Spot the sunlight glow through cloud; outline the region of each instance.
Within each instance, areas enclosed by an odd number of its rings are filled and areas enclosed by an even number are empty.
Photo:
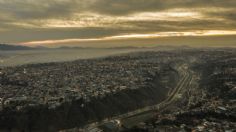
[[[125,16],[119,16],[115,17],[107,15],[93,14],[89,13],[85,14],[74,14],[72,18],[68,19],[51,19],[45,20],[41,22],[41,26],[44,28],[57,28],[82,27],[105,27],[109,26],[111,27],[115,25],[117,26],[117,22],[118,23],[133,21],[158,21],[162,20],[171,21],[179,21],[195,19],[199,19],[203,17],[200,13],[196,12],[173,12],[170,11],[166,12],[151,12],[137,13]],[[127,28],[127,25],[123,24],[124,28],[126,26]],[[38,20],[34,22],[37,24]]]
[[[209,30],[211,31],[203,31],[185,32],[164,32],[148,34],[136,34],[120,35],[107,37],[97,38],[79,39],[70,39],[54,40],[36,41],[22,43],[22,45],[26,45],[33,46],[40,45],[57,44],[61,43],[80,42],[98,41],[114,40],[131,39],[141,39],[150,38],[167,37],[173,37],[190,36],[209,36],[226,35],[236,35],[236,31],[215,30],[214,30]]]

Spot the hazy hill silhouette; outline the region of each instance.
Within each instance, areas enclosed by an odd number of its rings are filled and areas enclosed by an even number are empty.
[[[25,46],[14,45],[4,44],[0,44],[0,50],[30,50],[35,49],[37,48],[33,48]]]

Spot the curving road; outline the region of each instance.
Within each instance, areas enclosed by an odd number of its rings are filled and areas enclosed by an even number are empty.
[[[187,64],[185,64],[178,68],[178,71],[181,77],[180,81],[177,84],[175,88],[168,93],[168,97],[162,102],[156,105],[144,107],[145,108],[140,109],[121,115],[114,117],[111,119],[106,119],[99,123],[97,122],[90,124],[84,127],[84,130],[90,132],[96,132],[97,128],[98,128],[105,125],[109,123],[115,123],[119,129],[123,129],[133,127],[133,126],[152,118],[155,114],[164,110],[169,106],[176,102],[176,100],[181,97],[179,97],[182,90],[187,89],[190,84],[191,84],[192,80],[192,76],[193,72],[188,69]]]

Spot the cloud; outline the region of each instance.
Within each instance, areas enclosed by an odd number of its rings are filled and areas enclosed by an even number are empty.
[[[180,32],[206,30],[236,30],[236,8],[236,0],[152,0],[0,0],[0,34],[1,32],[0,41],[5,42],[11,42],[18,43],[30,41],[36,41],[64,39],[94,39],[103,37],[116,36],[127,34],[148,34],[158,32]]]
[[[74,0],[67,1],[65,0],[36,0],[38,1],[32,0],[20,0],[22,1],[16,0],[1,0],[0,3],[0,8],[1,12],[7,13],[16,18],[17,19],[41,19],[51,17],[58,17],[65,16],[71,14],[72,11],[73,13],[73,9],[77,7],[77,5],[74,5]]]
[[[27,45],[28,44],[43,44],[41,43],[48,44],[62,43],[67,42],[81,42],[94,41],[111,40],[118,40],[122,39],[143,38],[150,38],[167,37],[172,36],[176,37],[181,36],[207,36],[224,35],[236,35],[236,31],[213,30],[209,30],[205,31],[201,30],[200,31],[188,32],[161,32],[149,34],[135,34],[119,35],[106,37],[94,38],[75,39],[66,39],[56,40],[52,40],[36,41],[24,43]]]
[[[217,8],[219,7],[226,8],[234,8],[236,5],[236,1],[234,0],[227,0],[227,2],[224,0],[147,0],[98,0],[91,5],[90,4],[91,9],[95,12],[104,13],[102,14],[120,15],[124,15],[128,14],[133,13],[148,11],[158,11],[171,9],[176,8],[200,8],[198,7],[205,8],[213,7]]]
[[[40,18],[41,19],[50,17],[51,18],[60,17],[64,17],[69,16],[75,13],[90,12],[112,15],[126,15],[131,13],[166,10],[176,8],[207,8],[211,7],[218,8],[218,7],[225,8],[234,8],[236,5],[236,0],[227,0],[227,2],[224,0],[164,0],[166,1],[160,0],[103,0],[36,0],[0,0],[0,11],[9,14],[19,19],[36,19]]]
[[[206,16],[207,15],[210,17],[218,18],[227,19],[224,21],[233,22],[235,23],[236,21],[236,9],[229,9],[231,10],[220,11],[222,12],[217,11],[211,12],[212,11],[206,12]]]

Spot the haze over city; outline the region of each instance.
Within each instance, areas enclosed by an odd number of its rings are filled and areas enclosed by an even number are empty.
[[[6,43],[30,46],[46,46],[50,47],[69,46],[98,47],[140,46],[173,45],[206,46],[235,46],[236,28],[236,16],[235,11],[236,1],[234,0],[204,0],[142,0],[36,0],[0,0],[0,37],[1,43]]]

